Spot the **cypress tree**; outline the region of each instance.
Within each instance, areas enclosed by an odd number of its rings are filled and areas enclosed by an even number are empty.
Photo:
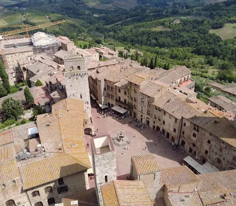
[[[157,56],[156,54],[154,64],[154,68],[157,67]]]
[[[139,61],[139,54],[137,50],[136,49],[135,55],[135,59],[133,60]]]
[[[30,91],[28,87],[26,86],[24,90],[24,93],[26,101],[28,104],[33,105],[34,103],[34,98]]]
[[[167,70],[171,69],[170,68],[170,65],[168,61]]]
[[[119,57],[123,57],[123,51],[119,51],[118,55]]]
[[[0,61],[0,76],[2,80],[2,85],[5,89],[7,92],[8,93],[10,93],[10,86],[8,76],[4,67],[3,63]]]
[[[147,66],[148,62],[147,64],[147,56],[145,55],[142,60],[141,66],[142,65],[143,66]]]
[[[154,69],[153,61],[153,57],[152,56],[149,66],[150,69]]]

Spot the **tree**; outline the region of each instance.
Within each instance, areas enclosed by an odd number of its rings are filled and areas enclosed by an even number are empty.
[[[167,68],[168,71],[170,69],[170,65],[168,61]]]
[[[135,59],[133,59],[139,62],[139,54],[137,50],[135,52]]]
[[[8,93],[10,93],[11,88],[10,87],[8,76],[4,67],[4,66],[0,60],[0,76],[2,80],[2,84],[5,89],[7,92]]]
[[[87,47],[90,48],[94,45],[94,41],[95,40],[91,39],[89,41],[88,47],[86,43],[86,48],[83,49],[86,49]],[[85,45],[84,46],[85,48]]]
[[[119,51],[118,55],[119,57],[123,57],[123,51]]]
[[[102,40],[98,38],[99,39],[95,39],[95,43],[100,44],[102,44]]]
[[[157,56],[156,54],[154,64],[154,69],[157,65]]]
[[[24,90],[24,93],[26,101],[28,104],[33,105],[34,103],[34,98],[30,91],[28,87],[26,86]]]
[[[154,69],[155,68],[153,62],[153,58],[152,56],[149,66],[150,69]]]
[[[34,121],[37,119],[37,115],[43,114],[47,112],[45,110],[42,106],[38,105],[35,105],[33,109],[33,115],[31,119]]]
[[[7,98],[9,99],[5,99],[2,104],[2,108],[4,115],[4,120],[11,119],[13,119],[18,120],[21,115],[23,115],[23,108],[21,102],[19,100],[15,100],[12,98]]]
[[[35,85],[38,86],[43,86],[42,82],[38,79],[37,80]]]
[[[142,60],[141,65],[143,66],[147,66],[147,56],[145,55]]]
[[[6,90],[3,86],[4,85],[0,84],[0,97],[2,97],[7,95],[7,91]]]

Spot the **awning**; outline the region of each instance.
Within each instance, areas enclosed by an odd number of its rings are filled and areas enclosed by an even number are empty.
[[[189,156],[188,155],[185,159],[184,157],[184,161],[188,164],[194,168],[199,165],[199,163]]]
[[[127,110],[122,108],[121,107],[116,105],[117,106],[112,107],[112,111],[113,110],[121,114],[123,114],[127,112]]]
[[[92,94],[90,94],[91,98],[94,100],[96,100],[95,96]]]
[[[194,168],[194,169],[198,171],[199,174],[205,174],[210,173],[208,170],[201,165],[199,163],[199,165]]]
[[[201,174],[212,173],[210,172],[215,172],[220,171],[214,166],[213,166],[209,163],[208,162],[203,165],[201,165],[191,157],[189,156],[185,158],[184,157],[184,161],[199,173]]]
[[[96,101],[99,106],[101,109],[105,109],[108,108],[108,105],[104,105],[100,104],[98,100]]]
[[[38,128],[36,127],[32,127],[34,128],[29,128],[28,131],[28,135],[36,134],[40,133],[38,131]]]
[[[214,166],[207,162],[204,164],[203,163],[203,167],[208,170],[208,171],[212,173],[213,172],[217,172],[220,170],[218,169]]]

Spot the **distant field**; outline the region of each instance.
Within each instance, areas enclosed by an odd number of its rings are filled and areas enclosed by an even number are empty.
[[[125,9],[130,9],[135,7],[136,5],[137,7],[137,0],[117,0],[113,2],[113,5],[120,8]]]
[[[15,25],[22,24],[22,18],[23,18],[21,14],[12,14],[14,15],[10,15],[3,18],[1,19],[3,20],[9,24],[10,25]]]
[[[76,46],[80,47],[81,45],[83,49],[84,45],[87,45],[88,47],[89,43],[90,42],[84,41],[76,41]]]
[[[118,51],[123,51],[124,49],[124,47],[115,47],[115,50]]]
[[[114,8],[112,4],[103,4],[99,2],[89,2],[85,4],[90,8],[103,9],[113,9]]]
[[[163,26],[158,26],[151,29],[153,31],[171,31],[171,29]]]
[[[228,23],[222,28],[220,29],[213,29],[208,32],[213,33],[214,33],[222,38],[222,40],[231,39],[235,37],[236,35],[236,23],[232,24]]]
[[[0,27],[8,25],[8,23],[2,19],[0,19]]]
[[[27,20],[29,20],[29,21],[34,23],[38,25],[41,24],[47,23],[50,22],[46,17],[44,14],[40,13],[30,13],[32,12],[28,13],[27,11],[26,16]]]
[[[113,9],[117,7],[119,8],[126,9],[130,9],[135,7],[136,5],[137,7],[137,0],[118,0],[110,1],[106,1],[106,3],[102,3],[101,1],[96,0],[94,1],[86,0],[86,5],[91,8],[102,9]]]

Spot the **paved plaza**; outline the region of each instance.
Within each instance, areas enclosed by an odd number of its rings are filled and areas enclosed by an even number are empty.
[[[118,179],[126,179],[127,175],[130,171],[131,157],[137,155],[143,154],[152,153],[156,154],[159,164],[161,168],[167,168],[179,166],[182,162],[183,158],[188,156],[180,151],[177,152],[172,149],[171,141],[170,143],[165,137],[158,136],[158,132],[153,130],[149,128],[141,129],[135,126],[135,123],[125,124],[131,120],[131,118],[127,118],[120,120],[119,119],[109,115],[103,117],[97,112],[96,108],[92,108],[92,114],[95,131],[98,129],[96,133],[98,136],[106,134],[110,134],[111,138],[117,137],[117,132],[124,131],[130,140],[129,148],[127,149],[123,146],[118,146],[114,145],[116,152],[117,169],[117,173]],[[86,144],[90,142],[91,136],[86,135]],[[89,148],[87,152],[91,153],[91,148]]]

